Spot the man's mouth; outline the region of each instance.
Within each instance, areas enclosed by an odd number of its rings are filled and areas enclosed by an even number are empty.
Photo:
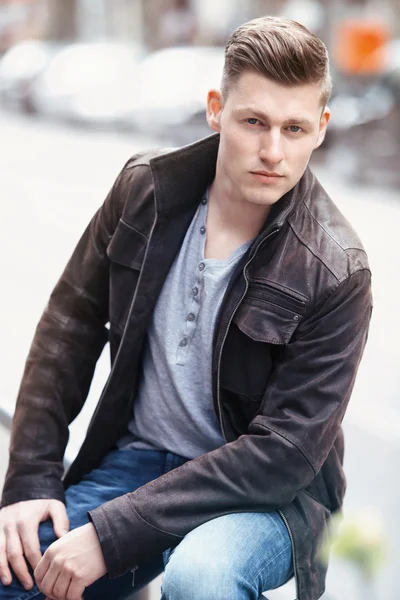
[[[253,174],[260,175],[267,177],[275,177],[277,178],[282,177],[284,176],[280,174],[275,172],[269,172],[262,170],[258,170],[256,171],[252,171]]]

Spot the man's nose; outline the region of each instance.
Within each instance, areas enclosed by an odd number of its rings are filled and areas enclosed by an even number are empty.
[[[280,131],[275,131],[271,130],[266,132],[261,138],[261,142],[259,154],[261,160],[268,164],[279,164],[284,158],[284,154],[282,145],[283,143],[282,137]]]

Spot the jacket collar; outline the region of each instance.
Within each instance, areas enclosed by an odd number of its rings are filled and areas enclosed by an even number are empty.
[[[159,155],[149,160],[153,175],[157,210],[159,216],[177,211],[182,211],[190,205],[197,205],[200,201],[206,188],[214,180],[219,144],[219,134],[213,134],[187,146]],[[290,217],[309,189],[313,177],[308,166],[300,181],[277,202],[273,207],[259,235],[268,234],[271,229],[280,228]]]
[[[189,145],[157,156],[149,160],[153,176],[157,211],[159,215],[183,210],[190,205],[198,204],[207,186],[211,183],[215,176],[216,165],[219,143],[219,134],[214,134]]]

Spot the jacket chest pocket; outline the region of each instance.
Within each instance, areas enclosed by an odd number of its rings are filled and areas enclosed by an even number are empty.
[[[139,278],[140,272],[143,262],[147,245],[147,240],[146,236],[129,225],[125,221],[120,220],[107,248],[107,255],[110,260],[110,272],[109,315],[110,324],[116,326],[121,329],[125,328],[126,321]]]
[[[252,280],[249,285],[247,293],[235,315],[233,321],[242,332],[254,341],[276,345],[284,345],[288,344],[307,309],[308,298],[297,292],[256,280]]]
[[[235,313],[224,348],[223,358],[221,366],[221,386],[251,401],[260,402],[263,396],[276,360],[289,342],[306,311],[308,299],[300,294],[288,292],[277,287],[256,281],[251,281],[248,291],[240,306]]]

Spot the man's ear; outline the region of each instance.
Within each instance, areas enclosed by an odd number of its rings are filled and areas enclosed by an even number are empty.
[[[207,101],[207,120],[210,127],[213,131],[218,132],[220,131],[220,119],[222,108],[222,96],[219,90],[212,89],[208,92]]]
[[[322,114],[320,121],[319,132],[317,140],[314,149],[318,148],[322,143],[325,137],[326,130],[330,119],[331,113],[330,109],[326,106]]]

